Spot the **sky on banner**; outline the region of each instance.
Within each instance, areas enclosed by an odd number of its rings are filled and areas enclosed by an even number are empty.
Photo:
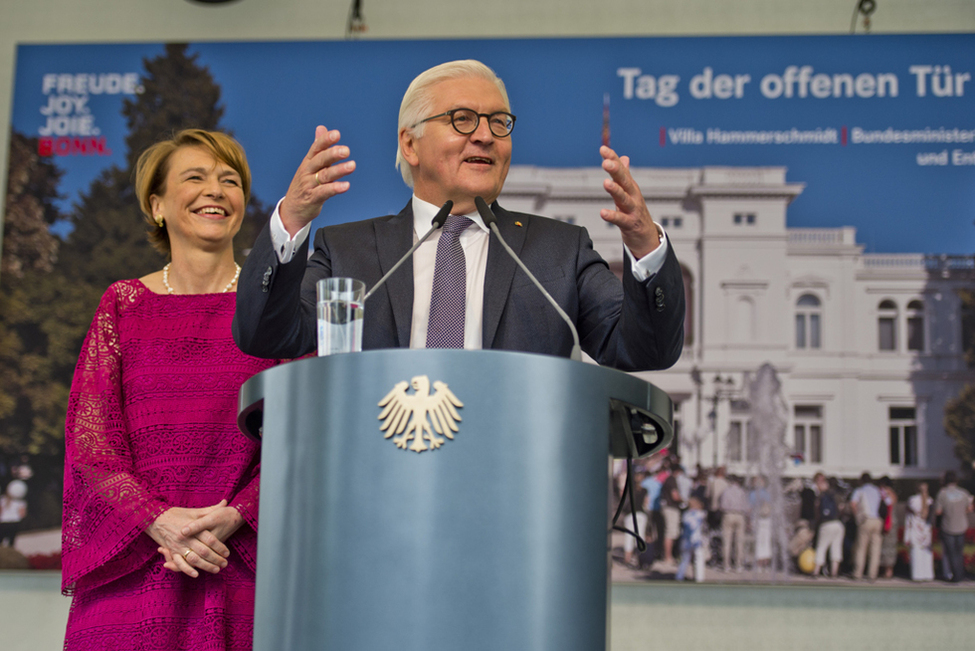
[[[567,168],[598,166],[605,95],[610,100],[612,146],[640,167],[786,166],[788,181],[807,184],[788,212],[789,227],[855,227],[868,252],[973,253],[975,239],[975,34],[758,37],[192,43],[190,48],[222,88],[223,123],[245,146],[254,174],[254,193],[267,203],[280,198],[312,140],[316,123],[340,129],[358,165],[349,192],[328,202],[318,224],[364,219],[401,210],[410,196],[394,166],[398,105],[411,78],[426,68],[450,59],[477,58],[494,68],[507,85],[517,123],[512,164]],[[67,208],[106,166],[124,161],[125,122],[120,113],[123,98],[138,92],[143,59],[162,55],[162,43],[18,46],[12,125],[16,131],[41,138],[42,147],[65,172],[60,188]]]

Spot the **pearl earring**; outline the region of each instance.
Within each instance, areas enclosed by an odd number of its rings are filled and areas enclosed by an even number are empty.
[[[157,214],[154,219],[154,220],[156,224],[159,228],[163,228],[164,224],[164,218],[162,214]]]

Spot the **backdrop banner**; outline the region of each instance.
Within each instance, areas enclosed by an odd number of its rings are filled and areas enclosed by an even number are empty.
[[[245,147],[254,176],[251,212],[237,244],[246,250],[312,143],[316,124],[339,129],[357,164],[350,191],[328,201],[316,227],[399,212],[411,195],[394,166],[399,103],[410,81],[421,71],[444,61],[474,57],[492,67],[505,82],[516,121],[511,165],[562,169],[599,167],[599,145],[605,142],[642,168],[785,167],[788,179],[805,185],[787,212],[789,228],[857,228],[857,240],[869,252],[963,255],[975,249],[975,34],[938,35],[188,43],[18,45],[0,289],[0,491],[28,466],[28,508],[15,545],[38,568],[57,564],[64,415],[74,364],[100,295],[113,280],[142,276],[165,263],[144,243],[144,227],[132,190],[132,163],[142,148],[184,126],[219,128],[232,133]]]

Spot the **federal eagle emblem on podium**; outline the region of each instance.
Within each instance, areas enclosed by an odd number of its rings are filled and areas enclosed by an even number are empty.
[[[445,438],[452,440],[458,431],[458,422],[462,420],[457,410],[464,405],[450,390],[447,384],[440,381],[433,382],[434,394],[430,393],[430,381],[427,375],[413,377],[410,382],[399,382],[378,404],[383,410],[377,418],[382,421],[380,428],[386,439],[392,439],[397,447],[404,450],[408,449],[418,453],[439,448],[445,443]],[[411,385],[415,393],[407,393]]]

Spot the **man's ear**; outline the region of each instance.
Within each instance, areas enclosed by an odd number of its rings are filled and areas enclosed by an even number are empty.
[[[403,128],[399,134],[399,139],[400,149],[403,157],[411,167],[417,167],[420,163],[415,148],[416,138],[412,130]]]

